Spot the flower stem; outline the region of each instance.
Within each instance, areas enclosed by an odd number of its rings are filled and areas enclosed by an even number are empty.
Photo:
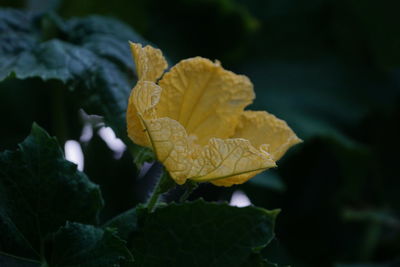
[[[191,181],[187,181],[186,189],[185,191],[180,198],[179,201],[182,202],[186,201],[192,192],[198,187],[198,183],[196,182]]]
[[[162,174],[154,188],[152,193],[146,204],[146,206],[149,211],[150,212],[154,211],[155,208],[162,194],[168,191],[176,186],[175,182],[170,177],[168,172],[164,169]]]
[[[151,212],[152,212],[159,199],[161,194],[160,195],[158,188],[159,188],[160,180],[164,177],[160,177],[160,179],[157,183],[154,190],[153,191],[151,195],[146,204],[147,209]]]

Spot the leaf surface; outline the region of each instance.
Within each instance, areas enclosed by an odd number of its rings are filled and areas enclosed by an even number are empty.
[[[48,234],[55,231],[67,221],[72,221],[91,224],[96,224],[99,212],[103,205],[101,194],[98,186],[89,181],[85,174],[78,171],[76,165],[66,160],[55,138],[50,137],[44,130],[34,124],[30,135],[21,143],[16,151],[5,151],[0,153],[0,252],[6,253],[37,260],[42,260],[44,240]]]
[[[53,247],[52,252],[50,266],[62,266],[77,267],[81,266],[90,267],[98,267],[119,266],[123,261],[128,260],[126,264],[131,264],[133,260],[132,256],[126,247],[124,241],[117,236],[115,230],[109,228],[103,229],[94,227],[94,226],[75,223],[68,223],[53,235],[52,239]]]
[[[63,82],[69,90],[75,92],[74,96],[78,104],[89,114],[95,114],[103,116],[106,123],[111,126],[118,136],[128,143],[125,118],[127,103],[131,89],[135,82],[134,67],[130,54],[128,40],[145,43],[143,39],[139,36],[126,25],[116,20],[97,16],[92,16],[84,18],[76,18],[65,21],[55,15],[39,15],[12,9],[0,9],[0,16],[0,72],[0,80],[11,78],[25,79],[30,78],[39,78],[45,81],[56,80]],[[147,153],[141,148],[133,144],[129,144],[131,152],[139,155],[135,161],[140,167],[144,160],[150,160],[151,156],[140,156]],[[51,25],[46,27],[40,25]]]
[[[241,266],[252,253],[258,251],[269,243],[274,236],[274,227],[277,210],[269,211],[254,207],[238,208],[229,206],[226,204],[208,203],[201,200],[192,203],[174,204],[158,208],[152,213],[147,213],[146,209],[141,209],[138,214],[138,229],[130,236],[129,245],[134,256],[137,266],[190,266],[197,267],[204,266],[217,267],[230,266]]]

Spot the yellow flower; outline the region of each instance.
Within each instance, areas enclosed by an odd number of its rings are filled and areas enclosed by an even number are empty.
[[[276,161],[292,146],[301,141],[288,126],[285,122],[264,111],[243,111],[255,98],[252,84],[246,76],[238,75],[224,69],[218,61],[214,62],[204,58],[198,57],[183,60],[177,64],[164,74],[167,63],[160,50],[149,46],[143,47],[139,44],[130,43],[131,48],[139,80],[133,90],[129,99],[127,115],[128,135],[137,144],[152,148],[157,158],[166,168],[176,183],[183,184],[188,179],[199,182],[208,181],[219,186],[229,186],[243,183],[255,175],[276,165]]]

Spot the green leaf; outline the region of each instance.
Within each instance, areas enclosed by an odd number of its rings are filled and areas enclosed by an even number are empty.
[[[85,49],[83,49],[59,40],[52,40],[36,45],[32,50],[21,53],[8,72],[14,72],[16,78],[23,79],[35,77],[38,77],[45,81],[47,80],[54,79],[60,80],[64,83],[70,81],[76,77],[78,78],[88,74],[89,68],[92,68],[93,64],[98,63],[97,59],[93,53]],[[3,78],[7,74],[2,74]]]
[[[158,208],[152,213],[148,213],[146,209],[138,210],[138,230],[132,234],[128,244],[134,256],[136,265],[149,267],[154,266],[241,266],[252,253],[257,252],[268,244],[274,236],[274,225],[278,210],[271,211],[254,207],[239,208],[228,206],[227,204],[209,203],[200,200],[191,203],[173,204]]]
[[[85,225],[77,223],[68,223],[54,234],[51,239],[52,249],[51,255],[49,255],[49,266],[62,266],[77,267],[81,266],[90,267],[97,267],[120,266],[120,263],[127,261],[128,264],[133,261],[132,255],[126,247],[126,243],[117,236],[115,230],[109,228],[103,229],[89,225]]]
[[[21,143],[16,151],[5,151],[0,153],[0,252],[11,254],[18,256],[39,260],[43,259],[43,240],[50,233],[55,231],[67,221],[72,221],[91,224],[96,224],[99,212],[103,205],[101,194],[98,186],[90,182],[84,173],[77,171],[76,165],[66,160],[55,138],[50,137],[43,129],[34,124],[30,135]]]
[[[63,31],[66,35],[69,42],[83,47],[93,52],[100,57],[115,63],[124,71],[131,74],[135,67],[128,47],[127,40],[143,43],[148,43],[125,24],[115,19],[93,15],[83,18],[73,18],[67,21],[63,27]]]
[[[31,261],[33,260],[17,257],[0,252],[0,266],[11,267],[40,267],[41,265],[41,263],[36,261]]]
[[[21,53],[26,50],[31,48],[37,41],[38,37],[38,30],[35,26],[34,22],[34,18],[31,13],[24,12],[14,9],[9,8],[5,9],[0,9],[0,81],[12,73],[12,68]]]
[[[129,94],[135,82],[133,62],[129,48],[128,41],[146,43],[140,37],[127,26],[116,20],[96,16],[80,19],[76,18],[65,22],[55,15],[34,15],[10,9],[0,10],[0,59],[2,63],[0,67],[0,81],[7,77],[12,78],[24,79],[37,77],[45,81],[52,80],[58,80],[64,83],[67,88],[74,92],[75,102],[81,105],[86,112],[103,116],[106,123],[112,127],[119,137],[127,143],[131,143],[126,133],[126,120],[125,116]],[[135,163],[140,167],[143,162],[151,158],[144,148],[131,144],[135,156]]]
[[[132,233],[136,231],[138,226],[138,221],[137,210],[140,209],[138,210],[145,208],[144,206],[139,206],[137,207],[129,210],[121,214],[109,221],[103,226],[106,228],[112,228],[117,229],[118,235],[120,237],[125,240],[129,240],[130,237]]]

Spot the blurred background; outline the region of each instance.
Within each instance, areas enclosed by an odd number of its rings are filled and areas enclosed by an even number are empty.
[[[138,36],[161,49],[172,65],[185,58],[197,56],[220,60],[225,68],[248,76],[254,84],[257,98],[249,108],[266,110],[287,121],[304,143],[293,148],[278,164],[278,168],[261,174],[246,184],[229,188],[219,188],[206,184],[201,185],[191,197],[219,201],[229,201],[234,205],[255,205],[270,209],[283,209],[277,220],[276,237],[271,245],[263,252],[271,261],[296,266],[400,266],[400,81],[400,2],[393,0],[193,0],[68,0],[62,1],[46,0],[0,0],[1,7],[14,7],[35,12],[55,12],[65,19],[98,15],[111,17],[129,25]],[[0,150],[13,148],[29,133],[32,122],[36,121],[64,144],[66,157],[81,163],[80,167],[93,180],[101,185],[107,203],[102,216],[105,220],[144,201],[152,184],[150,177],[157,173],[157,166],[144,166],[151,169],[146,173],[136,167],[123,141],[95,115],[104,114],[83,110],[76,92],[69,92],[63,89],[64,83],[31,78],[23,80],[10,79],[0,83]]]

